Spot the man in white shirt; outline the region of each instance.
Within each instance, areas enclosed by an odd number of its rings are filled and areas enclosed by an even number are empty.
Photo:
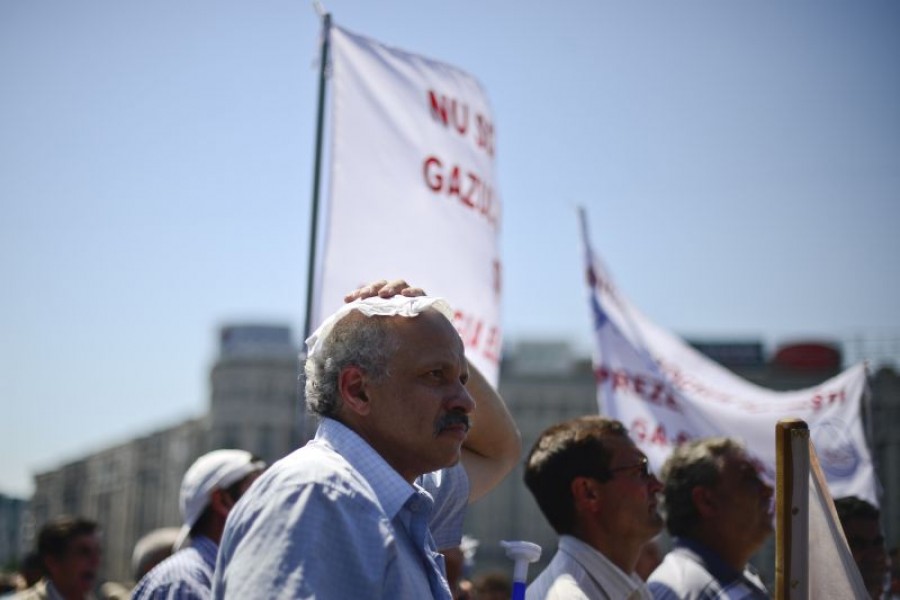
[[[548,566],[527,588],[526,600],[559,600],[650,599],[646,584],[633,572],[642,547],[661,530],[663,522],[657,510],[657,495],[663,487],[649,469],[647,458],[635,445],[620,422],[598,416],[585,416],[551,426],[539,436],[525,463],[525,482],[548,521],[560,536],[558,551]]]

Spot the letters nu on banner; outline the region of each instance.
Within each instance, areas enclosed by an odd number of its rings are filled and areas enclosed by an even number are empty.
[[[496,385],[502,340],[500,312],[502,265],[499,252],[501,205],[495,179],[496,134],[492,112],[484,89],[475,78],[454,66],[391,47],[333,25],[330,30],[331,60],[331,151],[328,201],[324,208],[323,255],[317,266],[312,328],[339,306],[346,292],[377,277],[403,277],[433,295],[445,297],[455,309],[455,324],[463,338],[468,358]]]

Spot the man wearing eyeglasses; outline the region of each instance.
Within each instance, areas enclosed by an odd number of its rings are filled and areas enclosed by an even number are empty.
[[[557,553],[547,567],[529,586],[526,593],[527,600],[650,599],[650,591],[634,571],[642,546],[661,531],[663,521],[657,510],[657,495],[663,486],[650,471],[646,457],[635,445],[620,422],[598,416],[584,416],[551,426],[539,436],[525,463],[525,482],[548,521],[560,536]]]
[[[732,439],[720,437],[688,442],[675,449],[662,468],[662,478],[665,483],[664,500],[667,529],[675,540],[674,548],[651,575],[648,583],[655,599],[715,599],[724,598],[763,599],[770,597],[761,580],[748,562],[773,531],[772,504],[772,488],[760,479],[756,468],[740,444]]]

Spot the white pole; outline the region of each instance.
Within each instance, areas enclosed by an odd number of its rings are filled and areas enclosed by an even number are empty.
[[[538,561],[541,555],[541,547],[531,542],[523,541],[501,541],[501,545],[505,548],[507,557],[514,561],[513,589],[512,600],[524,600],[527,583],[527,573],[529,564]]]

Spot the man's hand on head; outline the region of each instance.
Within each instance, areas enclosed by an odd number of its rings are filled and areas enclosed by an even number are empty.
[[[378,296],[384,298],[390,298],[394,296],[399,295],[410,297],[422,296],[426,295],[422,288],[412,286],[402,279],[399,279],[388,282],[387,280],[381,279],[359,288],[349,293],[344,297],[344,301],[348,303],[360,299]]]

